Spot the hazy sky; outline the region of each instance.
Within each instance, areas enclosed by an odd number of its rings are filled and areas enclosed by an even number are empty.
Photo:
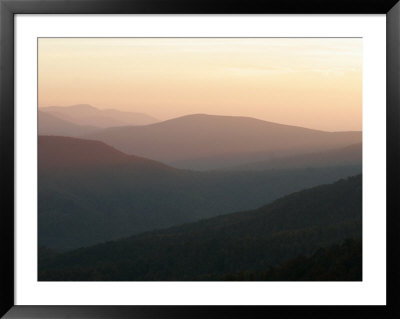
[[[89,104],[101,108],[112,108],[146,113],[162,120],[188,114],[201,113],[227,115],[248,116],[275,122],[332,131],[349,130],[361,130],[362,120],[362,39],[244,38],[96,38],[41,38],[39,42],[39,106]]]

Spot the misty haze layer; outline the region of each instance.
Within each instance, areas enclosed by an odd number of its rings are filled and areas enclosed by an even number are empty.
[[[251,117],[273,122],[331,131],[362,130],[362,66],[363,40],[359,38],[215,38],[42,38],[38,39],[39,106],[66,105],[85,103],[104,109],[112,107],[122,111],[144,112],[162,120],[171,119],[185,115],[202,113]]]

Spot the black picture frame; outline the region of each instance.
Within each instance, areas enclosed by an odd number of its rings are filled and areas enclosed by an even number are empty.
[[[1,46],[0,57],[1,61],[0,90],[0,146],[1,190],[0,229],[1,254],[0,263],[0,314],[6,318],[191,318],[274,317],[281,318],[287,317],[308,318],[312,317],[335,318],[353,318],[360,316],[375,318],[400,318],[399,269],[398,250],[400,227],[398,214],[399,204],[397,193],[399,180],[400,94],[399,58],[400,54],[400,3],[396,0],[317,0],[243,1],[235,3],[219,1],[136,0],[132,1],[114,0],[0,0]],[[387,120],[387,306],[20,306],[14,304],[14,133],[14,15],[19,14],[123,14],[121,13],[147,14],[306,14],[385,14],[387,23],[386,33],[387,67]]]

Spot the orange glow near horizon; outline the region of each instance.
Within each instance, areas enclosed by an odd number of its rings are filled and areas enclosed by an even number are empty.
[[[314,38],[40,38],[39,43],[39,93],[39,107],[52,105],[63,106],[78,104],[89,104],[99,108],[112,108],[120,110],[146,113],[161,120],[191,114],[199,113],[253,117],[274,122],[330,131],[362,130],[362,39]]]

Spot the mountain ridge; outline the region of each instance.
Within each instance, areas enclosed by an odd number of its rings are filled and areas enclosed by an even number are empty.
[[[67,168],[72,169],[83,169],[92,168],[101,165],[115,165],[128,164],[158,168],[164,168],[170,170],[176,170],[164,164],[153,160],[133,155],[126,154],[100,141],[91,141],[72,137],[56,136],[39,136],[38,141],[39,152],[38,159],[38,164],[39,170],[48,169],[63,169]],[[68,148],[68,152],[64,151]]]
[[[327,150],[331,148],[340,147],[361,142],[362,132],[327,132],[275,123],[246,117],[220,116],[199,114],[185,116],[144,126],[128,126],[107,128],[101,131],[80,135],[81,138],[96,140],[100,140],[128,154],[134,154],[171,164],[181,161],[222,156],[224,154],[250,154],[245,160],[251,162],[251,153],[274,152],[280,155],[292,155],[306,152]]]

